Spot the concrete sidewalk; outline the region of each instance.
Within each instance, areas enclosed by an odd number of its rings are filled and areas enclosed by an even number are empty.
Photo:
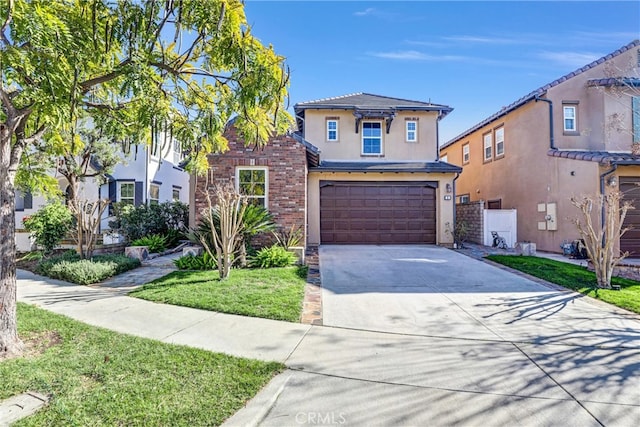
[[[308,325],[231,315],[183,307],[161,304],[120,295],[124,285],[113,288],[87,287],[47,278],[18,269],[18,301],[36,305],[56,313],[65,315],[89,324],[124,333],[155,339],[163,342],[187,345],[211,351],[260,360],[285,362],[309,329]]]

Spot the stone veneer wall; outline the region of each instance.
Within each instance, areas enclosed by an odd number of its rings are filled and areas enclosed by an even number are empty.
[[[463,221],[466,222],[467,228],[467,236],[466,241],[479,244],[483,244],[484,238],[484,217],[483,213],[484,209],[484,201],[476,201],[457,205],[456,206],[456,222],[459,223]]]
[[[266,146],[262,148],[257,148],[253,146],[245,146],[241,136],[237,135],[235,128],[232,126],[224,133],[229,142],[229,150],[219,154],[208,155],[209,167],[206,177],[191,177],[195,180],[195,196],[192,202],[195,206],[195,224],[199,222],[202,210],[209,206],[204,192],[215,184],[234,183],[237,166],[253,166],[266,167],[268,171],[268,183],[267,206],[279,228],[286,231],[293,226],[300,228],[305,234],[302,245],[306,245],[306,200],[307,172],[306,151],[305,147],[290,136],[284,135],[271,138]],[[258,236],[256,243],[267,244],[271,242],[273,236]]]

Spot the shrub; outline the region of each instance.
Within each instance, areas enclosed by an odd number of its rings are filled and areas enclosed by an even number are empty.
[[[292,265],[297,261],[297,257],[291,252],[287,251],[284,247],[278,245],[274,245],[270,247],[260,249],[255,256],[251,257],[251,264],[253,267],[264,268],[283,267]]]
[[[83,285],[99,282],[107,278],[135,268],[140,265],[140,261],[123,255],[109,254],[96,256],[89,260],[81,260],[80,256],[74,251],[67,251],[61,255],[44,261],[38,264],[35,271],[39,274],[58,279],[64,280]]]
[[[149,236],[146,236],[135,240],[130,243],[133,246],[147,246],[150,252],[154,253],[163,252],[166,250],[167,242],[167,237],[157,234]]]
[[[100,282],[102,280],[113,275],[115,270],[115,263],[111,262],[96,262],[89,260],[80,260],[75,262],[63,261],[53,265],[49,271],[49,277],[60,279],[79,284],[84,285]]]
[[[150,235],[158,234],[163,235],[168,235],[173,232],[169,230],[181,230],[186,229],[188,222],[188,206],[178,201],[147,205],[142,205],[135,207],[128,204],[114,203],[113,208],[113,213],[116,219],[108,223],[111,229],[124,235],[131,241]],[[180,239],[175,239],[176,243]]]
[[[174,260],[174,263],[177,268],[181,270],[212,270],[217,268],[215,259],[211,257],[208,253],[203,253],[205,254],[195,256],[193,255],[187,255]]]
[[[66,206],[59,202],[54,202],[46,205],[29,217],[23,221],[25,228],[35,240],[36,245],[43,248],[46,253],[50,253],[61,241],[72,227],[74,218],[71,212]]]

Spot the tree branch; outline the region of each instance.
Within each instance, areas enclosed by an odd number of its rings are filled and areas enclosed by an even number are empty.
[[[9,25],[12,20],[12,12],[14,5],[14,0],[9,0],[7,7],[7,15],[3,23],[2,27],[0,27],[0,37],[5,45],[11,45],[11,44],[6,35],[5,32]]]
[[[86,94],[91,88],[95,86],[112,80],[124,74],[123,68],[131,63],[131,58],[127,58],[118,64],[113,71],[105,74],[85,81],[80,83],[79,86],[81,89],[81,94]]]

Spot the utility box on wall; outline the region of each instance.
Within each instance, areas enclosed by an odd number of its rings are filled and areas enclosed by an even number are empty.
[[[544,215],[537,223],[537,229],[541,231],[547,230],[548,231],[557,231],[558,227],[557,216],[557,203],[553,202],[548,203],[538,203],[537,208],[538,212]]]

